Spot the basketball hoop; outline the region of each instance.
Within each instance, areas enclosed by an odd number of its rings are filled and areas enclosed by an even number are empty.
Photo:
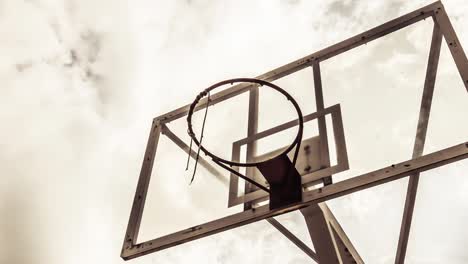
[[[236,78],[234,79],[230,79],[219,82],[207,88],[199,94],[190,106],[187,118],[188,128],[188,133],[191,138],[200,149],[216,163],[222,163],[229,166],[248,167],[255,167],[272,160],[282,155],[286,155],[288,153],[296,146],[296,151],[293,160],[293,164],[295,164],[302,139],[303,129],[303,116],[298,104],[291,95],[290,95],[284,90],[278,86],[269,82],[263,80],[251,78]],[[264,86],[269,87],[283,94],[293,105],[297,113],[299,125],[298,131],[296,136],[292,143],[286,149],[276,156],[268,160],[257,162],[248,162],[244,163],[227,160],[217,156],[203,146],[200,142],[193,130],[192,123],[192,117],[195,108],[201,99],[206,96],[213,90],[227,84],[233,84],[236,83],[254,83],[260,86]],[[210,104],[209,100],[206,104]]]

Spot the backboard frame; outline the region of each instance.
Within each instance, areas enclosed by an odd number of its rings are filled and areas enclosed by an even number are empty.
[[[466,89],[468,90],[468,60],[459,41],[441,2],[438,1],[331,46],[295,61],[261,75],[255,78],[271,82],[278,79],[311,66],[314,70],[314,79],[320,72],[319,63],[323,61],[338,55],[429,17],[434,20],[434,32],[419,119],[417,139],[423,139],[421,146],[416,144],[412,159],[317,189],[307,191],[303,193],[303,202],[275,210],[269,210],[268,206],[263,206],[252,208],[236,214],[155,239],[143,242],[137,243],[138,234],[159,138],[161,133],[166,130],[165,124],[187,115],[190,105],[184,106],[161,116],[154,118],[146,149],[124,241],[122,248],[121,257],[126,260],[134,258],[243,225],[302,208],[309,205],[321,202],[405,177],[410,175],[410,181],[400,235],[397,256],[397,264],[405,257],[406,248],[417,186],[417,180],[421,172],[468,158],[468,141],[427,155],[421,155],[427,127],[427,121],[420,117],[429,115],[433,87],[440,44],[436,43],[444,37]],[[210,102],[203,99],[194,111],[202,109],[208,104],[215,104],[240,94],[251,91],[255,86],[247,84],[240,84],[212,95]],[[419,127],[424,131],[419,133]]]

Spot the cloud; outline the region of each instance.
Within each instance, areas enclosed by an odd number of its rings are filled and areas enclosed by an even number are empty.
[[[151,120],[155,116],[190,102],[199,91],[217,81],[232,77],[257,75],[372,27],[428,3],[400,1],[336,1],[327,3],[323,1],[123,1],[11,1],[1,3],[0,33],[5,36],[0,45],[2,60],[0,64],[1,93],[0,100],[0,164],[3,182],[0,189],[1,238],[0,263],[122,263],[119,255]],[[410,152],[426,60],[430,29],[430,20],[421,25],[387,38],[389,44],[381,41],[364,46],[323,64],[326,105],[342,102],[353,172],[359,173],[403,158]],[[133,263],[184,263],[205,258],[205,263],[288,263],[305,263],[308,259],[266,223],[261,222],[134,260]],[[338,217],[368,263],[390,263],[405,186],[402,182],[345,198],[332,203]],[[428,149],[433,150],[464,140],[466,127],[460,125],[466,111],[465,90],[450,87],[461,84],[446,50],[441,57],[439,84],[445,83],[434,109],[433,141],[428,141]],[[167,177],[153,181],[167,182],[164,189],[152,189],[165,203],[154,208],[170,208],[172,196],[177,195],[185,198],[174,205],[190,210],[183,214],[205,217],[225,211],[212,212],[216,201],[201,208],[206,198],[192,199],[191,193],[175,194]],[[465,9],[460,1],[447,1],[446,5],[462,43],[468,43],[463,27]],[[467,207],[462,200],[467,184],[460,178],[452,201],[453,209]],[[285,81],[288,87],[309,87],[310,76],[305,74]],[[453,263],[467,262],[462,249],[444,248]],[[298,91],[298,99],[307,111],[314,111],[306,94]],[[297,233],[305,233],[299,216],[282,219],[298,226]],[[421,262],[422,248],[416,248],[409,253],[415,264]],[[380,232],[386,235],[387,241],[380,245],[368,234]],[[198,177],[192,190],[201,191],[208,180]],[[445,201],[423,193],[423,198],[439,206]],[[403,116],[399,111],[389,112],[396,103],[410,114]],[[464,167],[455,167],[448,172],[451,176],[462,172]],[[149,219],[157,219],[161,212],[148,210]],[[171,126],[184,132],[184,124],[175,122]],[[376,154],[374,148],[384,149],[390,145],[393,149]],[[369,227],[370,220],[381,222],[382,226]],[[264,107],[271,110],[275,103],[265,102]],[[222,190],[211,190],[209,194],[218,195]],[[459,213],[457,217],[465,220],[466,215]],[[454,112],[449,121],[443,117]],[[378,101],[379,96],[385,96],[386,100]],[[398,122],[389,129],[391,122]],[[180,182],[187,180],[181,175]]]

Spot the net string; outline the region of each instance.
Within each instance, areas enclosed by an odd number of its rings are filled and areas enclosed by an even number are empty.
[[[185,172],[186,171],[189,169],[189,164],[192,151],[193,138],[192,140],[191,138],[190,143],[188,155],[186,166]]]
[[[200,138],[200,142],[197,153],[195,161],[194,169],[192,177],[189,185],[191,185],[194,180],[197,169],[198,162],[200,153],[201,145],[203,140],[204,134],[204,129],[205,127],[208,110],[208,108],[210,100],[210,92],[208,92],[207,101],[204,117],[202,125]],[[193,139],[192,138],[190,145],[189,155],[188,159],[190,159],[191,149]],[[188,161],[187,163],[187,169],[188,167]]]

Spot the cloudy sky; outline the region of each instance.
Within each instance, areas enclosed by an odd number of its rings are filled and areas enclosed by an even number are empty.
[[[2,180],[0,186],[0,262],[20,264],[91,263],[123,263],[119,256],[139,171],[152,118],[192,101],[199,91],[219,80],[235,77],[253,77],[430,3],[428,0],[401,1],[218,1],[196,0],[177,1],[81,0],[0,0],[0,81],[0,170]],[[325,102],[326,106],[341,103],[351,170],[338,176],[338,180],[410,158],[432,29],[431,18],[413,26],[322,63]],[[468,231],[464,225],[468,220],[468,162],[464,161],[425,173],[421,180],[406,263],[468,263]],[[184,171],[186,155],[162,142],[163,155],[156,160],[158,178],[152,181],[140,237],[147,239],[227,214],[225,188],[201,171],[192,186],[188,185],[190,174]],[[366,263],[393,263],[401,218],[407,179],[331,201],[331,207]],[[130,261],[137,263],[311,263],[304,254],[264,221]],[[425,154],[466,141],[468,108],[466,92],[445,44],[443,43]],[[307,69],[278,82],[297,99],[305,113],[314,112],[311,70]],[[461,0],[445,0],[444,4],[462,44],[468,45],[468,5]],[[245,121],[245,116],[232,111],[246,104],[240,102],[210,115],[211,128],[223,122],[213,123],[216,118],[224,118],[224,128],[211,130],[211,138],[230,131],[229,136],[235,140],[245,133],[229,130],[233,123]],[[289,119],[287,114],[272,117],[272,111],[279,107],[273,97],[261,101],[261,129]],[[278,218],[300,237],[307,240],[306,229],[297,213]],[[185,130],[184,124],[175,122],[169,126],[182,135]]]

